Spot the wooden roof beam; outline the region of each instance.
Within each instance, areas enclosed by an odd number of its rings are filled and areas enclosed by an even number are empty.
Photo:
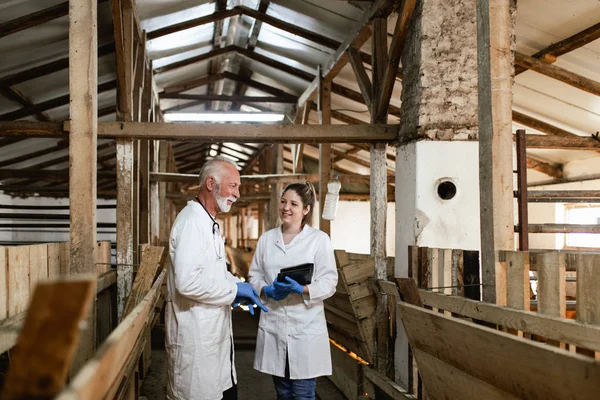
[[[581,137],[581,136],[569,138],[538,135],[527,135],[527,139],[526,142],[527,148],[552,149],[588,150],[600,150],[600,139],[593,137]]]
[[[61,17],[68,15],[69,9],[69,3],[68,1],[19,17],[0,24],[0,38],[20,31],[25,29],[30,28]],[[106,0],[98,0],[98,4],[105,2]]]
[[[202,95],[180,94],[162,94],[159,98],[164,99],[191,100],[201,102],[218,101],[252,103],[286,103],[295,104],[297,100],[297,97],[291,95],[283,96],[250,96],[238,95],[240,96],[232,95],[216,95],[212,94]]]
[[[579,89],[600,97],[600,83],[591,79],[587,78],[551,64],[546,63],[537,59],[515,51],[515,64],[537,72],[565,83]]]
[[[558,57],[572,51],[584,46],[600,38],[600,23],[598,23],[570,37],[555,43],[532,55],[533,58],[539,59],[547,63],[554,63]],[[527,68],[522,66],[515,66],[515,76],[527,70]]]
[[[390,0],[376,0],[355,26],[344,42],[339,46],[334,54],[327,62],[323,71],[323,77],[328,80],[332,80],[347,63],[349,60],[348,49],[352,46],[359,50],[362,46],[371,35],[370,22],[375,18],[387,17],[398,4],[398,2]],[[318,85],[318,79],[313,79],[311,83],[298,100],[297,107],[302,108],[304,104],[308,99],[312,99],[316,92]]]
[[[17,102],[25,109],[30,109],[33,105],[21,92],[13,88],[7,87],[0,87],[0,93],[10,100]],[[42,112],[36,112],[34,114],[37,120],[42,121],[50,121],[50,119],[47,115]]]
[[[534,129],[552,136],[565,137],[577,137],[578,135],[554,126],[545,122],[532,117],[514,110],[512,112],[512,120],[517,123]]]
[[[563,166],[560,164],[551,164],[540,160],[530,156],[527,156],[526,164],[528,169],[532,169],[543,173],[552,177],[556,179],[563,179]]]

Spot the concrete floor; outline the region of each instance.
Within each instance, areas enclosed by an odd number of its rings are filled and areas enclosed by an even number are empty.
[[[236,308],[233,315],[234,337],[238,383],[238,400],[261,400],[276,399],[275,393],[271,376],[256,371],[253,367],[254,353],[258,323],[258,315],[253,317],[248,313]],[[148,400],[165,400],[166,376],[166,361],[164,347],[164,336],[158,326],[153,332],[153,343],[152,360],[148,376],[144,379],[140,394]],[[325,376],[318,379],[317,388],[318,398],[322,400],[345,400],[345,398]]]

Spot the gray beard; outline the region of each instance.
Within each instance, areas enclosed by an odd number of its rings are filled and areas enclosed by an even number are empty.
[[[230,211],[231,207],[231,205],[227,203],[227,198],[219,196],[219,195],[215,193],[215,195],[214,195],[218,206],[219,206],[220,211],[226,213]]]

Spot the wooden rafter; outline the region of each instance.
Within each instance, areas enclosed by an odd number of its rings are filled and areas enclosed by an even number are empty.
[[[579,136],[575,134],[542,121],[522,113],[512,110],[512,120],[517,123],[534,129],[552,136],[565,137],[574,137]]]
[[[64,95],[44,102],[32,105],[29,107],[25,107],[15,111],[10,112],[0,115],[0,120],[8,121],[22,118],[34,114],[69,104],[70,96],[68,95]],[[112,80],[99,85],[98,86],[98,93],[102,93],[116,88],[116,81]]]
[[[527,148],[554,149],[600,150],[600,140],[589,137],[569,137],[571,138],[536,135],[527,135]]]
[[[553,164],[542,161],[528,155],[526,163],[528,169],[532,169],[543,173],[552,177],[556,179],[563,179],[563,166],[560,164]]]
[[[600,83],[591,79],[579,75],[557,66],[546,63],[533,57],[527,56],[519,52],[515,52],[515,64],[537,72],[572,86],[579,89],[600,97]]]
[[[371,35],[370,21],[377,17],[387,17],[397,5],[397,1],[387,0],[376,0],[362,18],[355,26],[344,42],[339,46],[334,54],[325,65],[323,72],[323,76],[331,81],[347,63],[349,60],[347,51],[352,45],[359,50],[362,46]],[[300,97],[297,105],[300,109],[308,99],[313,97],[318,85],[318,80],[313,78],[312,82]]]
[[[201,102],[218,101],[252,103],[286,103],[295,104],[298,98],[290,95],[286,96],[255,96],[233,95],[220,95],[212,94],[203,95],[181,94],[164,94],[159,97],[163,99],[192,100]]]
[[[41,24],[67,15],[69,11],[69,2],[67,1],[35,12],[4,22],[0,26],[0,38]],[[106,0],[97,0],[98,4],[105,2]]]
[[[30,80],[34,79],[62,70],[67,69],[69,65],[69,60],[67,56],[58,60],[22,71],[0,78],[0,86],[8,87]],[[115,46],[114,42],[111,42],[98,47],[98,59],[114,52],[115,50]]]
[[[600,38],[600,23],[598,23],[570,37],[558,42],[554,43],[551,45],[532,55],[532,57],[548,63],[553,63],[556,59],[558,57],[588,44]],[[521,66],[515,66],[515,75],[517,75],[527,70],[528,69]]]
[[[388,59],[379,93],[378,109],[373,111],[377,114],[377,120],[383,119],[383,114],[388,115],[388,109],[399,68],[399,64],[408,30],[409,23],[412,18],[416,3],[416,0],[406,0],[402,2],[402,8],[399,12],[390,48]]]
[[[25,109],[30,109],[34,106],[21,92],[16,89],[8,87],[0,87],[0,93],[9,99],[17,102]],[[47,115],[40,111],[34,113],[37,120],[42,121],[50,121],[50,119]]]
[[[348,56],[357,81],[359,87],[363,97],[364,101],[370,111],[373,104],[371,104],[372,94],[372,86],[371,81],[365,69],[362,61],[358,53],[358,50],[352,46],[348,50]]]

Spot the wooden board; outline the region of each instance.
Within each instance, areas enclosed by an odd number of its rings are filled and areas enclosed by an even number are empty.
[[[7,247],[8,263],[7,267],[8,305],[8,316],[16,315],[26,310],[30,295],[29,276],[29,248],[26,246]]]
[[[425,388],[429,397],[435,399],[458,400],[517,400],[518,397],[513,396],[450,365],[420,350],[414,349],[414,355],[418,364],[419,370],[423,380],[426,384]]]
[[[98,245],[97,250],[97,258],[96,265],[97,273],[99,276],[107,272],[111,269],[111,241],[100,241],[96,244]]]
[[[97,352],[94,358],[84,366],[67,388],[57,396],[57,400],[88,400],[103,398],[113,390],[114,385],[119,385],[125,373],[124,369],[132,357],[144,328],[147,326],[148,319],[160,294],[159,289],[166,274],[164,270],[157,279],[152,288],[140,303],[119,325],[111,334]]]
[[[8,294],[7,259],[7,251],[6,247],[0,246],[0,321],[8,317],[8,305],[7,303],[8,299]]]
[[[48,247],[46,244],[41,244],[39,245],[32,245],[28,246],[30,254],[29,257],[30,287],[30,293],[33,293],[35,286],[38,282],[48,280],[48,255],[47,251]]]
[[[360,364],[346,353],[331,343],[332,370],[332,374],[329,378],[340,391],[349,399],[357,399],[360,392],[361,381]]]
[[[573,344],[583,347],[600,350],[600,326],[588,325],[565,319],[544,315],[534,312],[515,310],[509,308],[459,297],[442,295],[420,290],[419,293],[425,305],[442,309],[470,318],[482,320],[509,328],[531,333],[559,341]]]
[[[418,349],[499,389],[519,398],[535,399],[595,399],[600,391],[600,363],[586,357],[571,353],[549,346],[525,340],[515,336],[493,330],[404,303],[399,303],[398,307],[411,344],[414,349]]]
[[[7,375],[2,398],[8,400],[30,398],[52,398],[62,390],[67,378],[68,370],[75,354],[80,331],[80,322],[85,319],[92,305],[95,294],[95,281],[91,279],[38,283],[34,293],[29,311],[11,358],[11,366]],[[59,332],[62,334],[48,334]]]
[[[371,258],[370,260],[360,262],[352,263],[342,268],[342,273],[345,279],[346,284],[349,285],[359,282],[363,281],[374,276],[375,267],[374,262]]]
[[[49,279],[55,279],[59,277],[61,273],[61,243],[48,243],[47,246],[47,254],[48,260],[47,258],[48,268],[48,275]]]
[[[565,255],[555,251],[549,251],[542,253],[534,253],[530,254],[531,264],[536,266],[538,278],[538,311],[543,314],[564,318],[566,314],[566,291],[565,293],[566,276]]]
[[[135,308],[148,292],[152,286],[156,274],[163,266],[166,261],[166,252],[164,251],[164,247],[150,246],[146,246],[143,251],[141,264],[135,278],[130,295],[127,299],[122,319],[124,318]]]

